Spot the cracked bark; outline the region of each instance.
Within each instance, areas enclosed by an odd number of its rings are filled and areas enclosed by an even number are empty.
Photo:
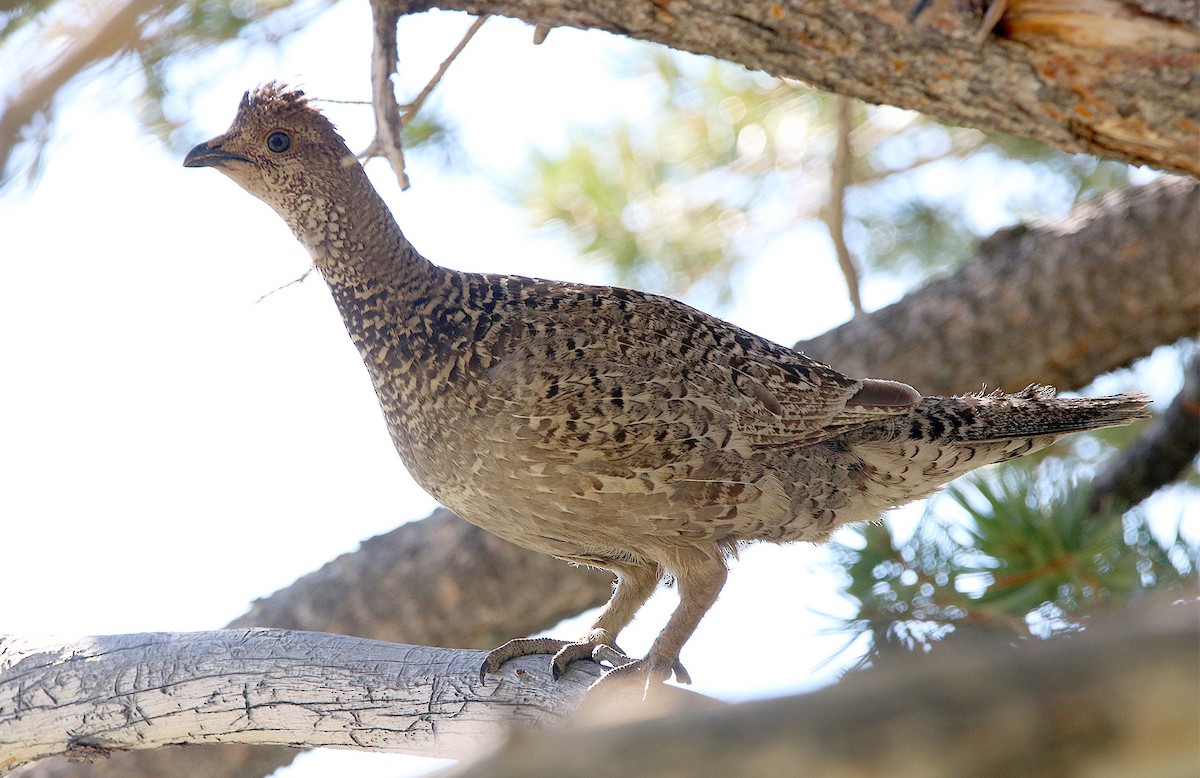
[[[64,645],[37,646],[0,638],[0,773],[54,753],[83,761],[130,749],[155,749],[189,743],[232,743],[345,748],[458,759],[499,744],[511,731],[552,727],[574,715],[592,682],[601,675],[598,665],[577,662],[556,682],[541,657],[516,659],[482,684],[477,677],[485,652],[388,643],[323,633],[254,629],[192,633],[151,633],[85,637]],[[671,697],[696,695],[672,688]]]
[[[984,19],[984,3],[935,1],[913,20],[909,13],[918,3],[906,1],[784,0],[773,3],[738,3],[727,0],[429,0],[381,0],[403,14],[435,8],[515,17],[534,25],[597,29],[739,63],[750,69],[807,82],[823,89],[874,103],[912,109],[948,123],[1022,136],[1066,151],[1083,152],[1193,175],[1200,174],[1197,140],[1200,129],[1200,89],[1196,89],[1200,62],[1200,23],[1189,0],[1010,0],[998,25],[982,44],[975,39]]]
[[[1200,677],[1193,650],[1200,636],[1193,591],[1183,606],[1170,591],[1128,611],[1097,618],[1085,633],[1016,648],[997,641],[961,640],[928,657],[917,654],[852,676],[834,687],[813,694],[727,706],[697,705],[694,695],[668,688],[663,695],[665,712],[626,704],[588,709],[566,738],[561,726],[571,718],[597,667],[583,663],[555,683],[535,657],[516,660],[494,687],[481,688],[474,673],[482,653],[404,646],[324,634],[255,630],[103,636],[47,648],[0,642],[0,770],[44,753],[65,751],[78,759],[101,758],[115,748],[156,748],[181,741],[237,739],[457,757],[492,744],[511,729],[551,729],[518,737],[497,754],[451,771],[462,778],[561,776],[782,775],[804,763],[806,775],[891,776],[901,763],[914,775],[1133,775],[1154,778],[1188,774],[1196,764]],[[190,769],[174,775],[206,775]]]

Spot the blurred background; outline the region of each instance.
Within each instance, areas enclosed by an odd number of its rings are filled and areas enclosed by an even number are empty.
[[[0,168],[0,548],[0,633],[73,635],[218,628],[267,595],[370,537],[429,514],[435,504],[410,480],[392,449],[365,372],[318,277],[305,278],[309,257],[274,214],[213,171],[181,168],[185,149],[226,129],[244,90],[276,78],[305,89],[358,151],[375,133],[369,100],[370,10],[363,2],[185,3],[158,14],[128,40],[108,41],[114,9],[85,0],[0,4]],[[979,240],[1004,227],[1061,219],[1083,200],[1158,176],[1150,170],[1061,153],[1017,139],[939,125],[915,113],[846,101],[736,66],[600,33],[557,29],[538,47],[525,23],[493,17],[472,39],[407,128],[408,191],[382,159],[366,166],[411,241],[433,261],[457,268],[626,285],[672,295],[787,345],[819,334],[863,311],[876,310],[971,260]],[[683,653],[697,691],[732,701],[814,689],[891,652],[926,651],[969,625],[1031,640],[1078,629],[1095,610],[1194,580],[1200,529],[1196,468],[1121,517],[1096,522],[1080,489],[1137,427],[1072,438],[1043,455],[988,470],[923,503],[891,513],[886,524],[843,530],[831,546],[752,547],[741,555],[723,595]],[[402,19],[397,93],[402,103],[421,90],[473,21],[462,14],[434,12]],[[1178,392],[1195,343],[1184,340],[1096,381],[1083,395],[1142,389],[1166,403]],[[407,757],[324,751],[303,754],[279,777],[420,775],[439,763]],[[662,588],[621,641],[634,654],[646,648],[674,606],[674,592]],[[788,664],[734,661],[767,645],[787,646]],[[551,630],[572,637],[591,615]]]

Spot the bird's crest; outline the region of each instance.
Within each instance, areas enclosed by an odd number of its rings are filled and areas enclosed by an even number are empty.
[[[244,110],[256,109],[266,113],[288,112],[295,109],[308,107],[308,99],[303,90],[291,88],[283,83],[274,80],[258,86],[253,90],[248,90],[244,93],[240,108]]]
[[[244,93],[234,124],[244,126],[249,125],[253,120],[269,124],[282,122],[292,117],[304,117],[300,120],[321,125],[340,140],[344,141],[330,120],[315,107],[303,90],[290,87],[284,83],[272,80]]]

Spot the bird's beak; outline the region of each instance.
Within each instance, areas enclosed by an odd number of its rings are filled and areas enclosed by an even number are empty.
[[[221,148],[219,142],[215,143],[216,139],[197,145],[188,152],[183,162],[184,167],[215,167],[219,168],[230,162],[251,162],[248,158],[227,151]]]

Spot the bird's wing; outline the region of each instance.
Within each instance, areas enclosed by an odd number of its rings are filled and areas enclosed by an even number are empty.
[[[883,381],[851,379],[816,361],[684,305],[646,295],[652,311],[626,310],[627,325],[617,332],[570,321],[513,342],[511,350],[488,370],[489,391],[523,426],[521,437],[557,450],[579,450],[584,457],[614,461],[636,458],[668,462],[686,458],[693,448],[742,451],[811,444],[880,418],[907,412],[921,397],[906,385]]]

